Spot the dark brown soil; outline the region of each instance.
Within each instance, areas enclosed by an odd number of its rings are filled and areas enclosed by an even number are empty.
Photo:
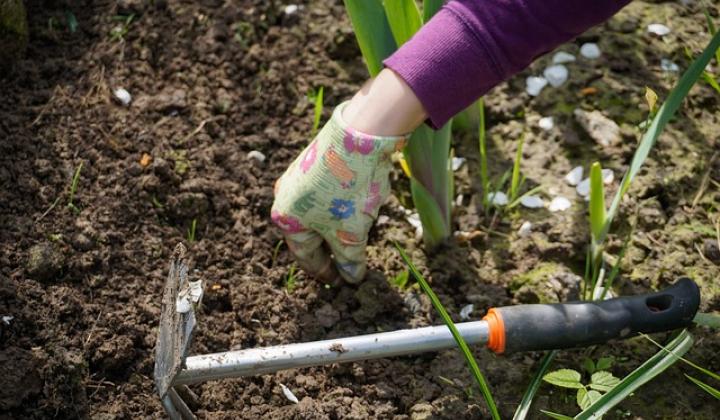
[[[547,281],[532,276],[551,262],[564,275],[556,297],[568,298],[574,273],[581,275],[588,236],[584,202],[580,199],[564,214],[518,208],[499,220],[490,234],[481,231],[492,222],[478,206],[476,136],[469,134],[455,136],[456,154],[469,160],[459,172],[456,191],[465,198],[456,215],[457,230],[480,233],[472,242],[451,245],[429,260],[421,251],[398,203],[408,201],[401,172],[395,173],[397,196],[381,210],[391,221],[372,230],[369,252],[371,271],[363,285],[326,288],[300,273],[294,292],[284,288],[291,261],[284,246],[273,256],[280,235],[268,224],[273,182],[308,141],[313,109],[306,92],[325,85],[325,116],[364,81],[366,74],[341,2],[318,0],[305,5],[293,16],[283,14],[284,3],[276,1],[27,1],[31,37],[26,57],[0,81],[0,315],[15,317],[0,326],[0,418],[164,418],[153,388],[153,350],[168,257],[196,223],[195,242],[188,244],[195,277],[205,279],[207,287],[193,354],[392,330],[440,323],[427,299],[415,289],[398,290],[387,281],[404,269],[391,241],[404,243],[456,320],[461,306],[474,302],[476,320],[491,306],[532,301],[547,295]],[[610,22],[563,48],[575,54],[583,40],[598,40],[604,56],[596,63],[580,62],[572,68],[571,83],[532,100],[524,92],[524,77],[541,72],[548,58],[487,95],[493,176],[509,168],[519,134],[527,132],[523,166],[529,185],[542,184],[572,198],[575,193],[560,179],[573,166],[599,159],[619,175],[629,163],[646,109],[642,104],[645,84],[664,97],[679,76],[660,71],[659,59],[667,56],[686,68],[685,45],[697,54],[707,40],[699,6],[636,2]],[[617,254],[636,212],[637,226],[619,282],[620,293],[638,293],[666,285],[682,274],[694,277],[703,289],[702,311],[720,310],[719,256],[712,238],[720,210],[720,112],[720,96],[704,84],[694,88],[681,113],[661,139],[622,209],[608,252]],[[203,418],[414,418],[487,418],[487,410],[457,350],[441,353],[307,369],[192,386],[198,397],[192,408]],[[608,418],[713,418],[717,403],[684,378],[687,366],[675,366],[622,403]],[[489,380],[504,418],[510,418],[542,354],[499,357],[477,348],[476,355]],[[612,355],[620,360],[612,369],[617,376],[625,375],[656,351],[646,340],[635,340],[561,353],[554,366],[579,369],[582,357]],[[600,109],[623,126],[624,143],[608,149],[598,146],[572,121],[573,108]],[[696,344],[687,356],[712,371],[720,371],[717,331],[694,327]],[[572,395],[543,384],[535,408],[576,413]],[[674,32],[663,41],[648,35],[644,28],[650,22],[670,23]],[[112,91],[121,86],[134,96],[129,108],[114,101]],[[557,127],[548,133],[537,128],[537,118],[554,114]],[[515,232],[524,219],[534,221],[534,234],[522,239]],[[301,401],[296,406],[284,399],[279,383],[287,385]],[[72,207],[68,206],[73,174],[82,165]],[[65,22],[68,10],[77,17],[78,29],[72,33]],[[254,149],[268,156],[263,163],[246,157]],[[596,95],[580,95],[586,86],[598,89]]]

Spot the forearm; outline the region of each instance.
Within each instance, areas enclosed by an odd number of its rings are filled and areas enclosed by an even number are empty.
[[[495,86],[526,67],[538,56],[549,51],[609,18],[631,0],[451,0],[410,40],[384,62],[387,67],[395,71],[415,94],[435,127],[440,127],[450,118]]]

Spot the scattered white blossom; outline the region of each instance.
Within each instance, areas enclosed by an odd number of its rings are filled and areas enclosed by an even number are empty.
[[[539,120],[538,125],[541,129],[548,131],[552,129],[554,126],[554,121],[553,117],[549,116],[551,117],[544,117]]]
[[[548,211],[555,212],[564,211],[572,207],[570,202],[567,198],[560,196],[556,196],[551,202],[548,207]]]
[[[462,157],[454,157],[453,156],[451,165],[453,171],[457,171],[465,163],[466,159]]]
[[[583,173],[583,166],[577,166],[567,173],[564,178],[569,185],[574,186],[578,185],[582,179]]]
[[[670,28],[665,25],[656,23],[652,23],[654,24],[649,24],[647,27],[648,32],[652,33],[659,36],[664,36],[670,33],[671,32]]]
[[[488,195],[488,200],[493,204],[497,206],[502,206],[507,205],[509,201],[507,195],[503,192],[499,191],[497,192],[490,192]]]
[[[555,64],[562,64],[566,63],[573,62],[576,60],[575,56],[566,52],[562,51],[559,51],[553,55],[552,62]]]
[[[532,223],[528,221],[524,221],[526,222],[523,222],[518,231],[518,235],[521,237],[526,237],[530,235],[532,231]]]
[[[557,64],[546,68],[543,74],[545,78],[551,86],[555,87],[559,87],[565,83],[568,78],[569,74],[567,67],[561,64]]]
[[[548,81],[543,77],[530,76],[526,80],[526,91],[529,95],[533,96],[537,96],[548,83]]]
[[[670,60],[662,57],[660,66],[663,71],[668,72],[677,72],[680,70],[678,65]]]
[[[13,317],[15,316],[5,315],[1,317],[2,321],[5,325],[10,325],[11,321],[15,318]]]
[[[614,172],[610,169],[602,169],[602,179],[604,184],[611,184],[614,180]]]
[[[540,196],[534,195],[528,195],[521,197],[520,202],[521,205],[527,208],[541,208],[545,206],[545,202]]]
[[[584,197],[585,197],[589,196],[590,192],[590,179],[588,178],[584,178],[576,187],[576,192],[580,195]]]
[[[122,105],[127,106],[131,103],[132,99],[132,97],[129,92],[125,89],[123,88],[118,88],[113,91],[113,93],[115,97]]]
[[[470,315],[473,311],[474,309],[474,305],[472,304],[468,304],[461,308],[460,313],[460,318],[463,320],[468,320]]]
[[[285,397],[290,401],[295,404],[298,404],[299,400],[297,398],[292,392],[292,391],[283,384],[279,383],[281,384],[279,384]]]
[[[580,50],[580,54],[584,57],[590,59],[596,59],[600,57],[601,53],[600,49],[596,43],[586,43],[581,46]]]
[[[284,13],[287,15],[291,15],[295,13],[299,10],[299,6],[295,4],[289,4],[284,7]]]
[[[255,150],[248,152],[247,157],[249,159],[253,159],[258,161],[259,162],[264,162],[266,159],[266,157],[262,152]]]

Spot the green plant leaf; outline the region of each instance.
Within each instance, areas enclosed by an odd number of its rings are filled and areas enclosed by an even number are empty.
[[[710,313],[697,313],[693,321],[695,323],[699,325],[714,328],[720,328],[720,314]]]
[[[706,66],[720,46],[720,32],[716,32],[699,57],[694,60],[685,72],[658,111],[652,121],[648,129],[643,136],[635,153],[629,169],[625,174],[615,195],[605,220],[605,225],[599,239],[603,241],[617,212],[622,198],[629,188],[632,181],[640,170],[660,134],[682,103],[691,88],[702,74]]]
[[[365,61],[371,76],[377,75],[383,68],[382,61],[393,53],[396,49],[396,44],[384,10],[380,0],[344,0],[345,6],[349,16],[363,57]]]
[[[425,244],[430,248],[434,248],[441,243],[449,236],[449,229],[445,222],[443,214],[437,203],[429,192],[415,178],[411,178],[410,182],[411,186],[411,190],[415,207],[418,211],[423,228],[423,236]]]
[[[602,176],[602,168],[599,162],[596,162],[592,164],[590,172],[590,222],[592,235],[592,239],[595,244],[600,244],[606,216],[603,181]]]
[[[572,417],[561,414],[552,412],[545,410],[540,410],[542,413],[554,419],[559,420],[571,420],[574,418]]]
[[[493,419],[499,420],[500,416],[495,402],[492,396],[490,389],[471,352],[465,341],[458,331],[446,310],[428,283],[417,269],[401,247],[396,242],[395,245],[405,263],[422,289],[431,301],[434,307],[450,331],[465,359],[474,377],[478,384],[490,411]]]
[[[315,136],[319,127],[323,109],[323,104],[324,88],[322,85],[317,92],[314,98],[314,114],[312,130],[311,138]]]
[[[708,385],[701,381],[693,377],[686,374],[685,376],[689,379],[699,387],[717,399],[720,400],[720,391],[712,386]]]
[[[611,356],[607,356],[609,357],[602,357],[598,359],[596,366],[596,370],[606,370],[608,369],[614,364],[615,358]]]
[[[600,399],[601,395],[598,391],[592,390],[588,391],[586,388],[581,388],[577,390],[576,401],[581,410],[585,410],[586,409],[598,400]]]
[[[395,286],[403,290],[406,286],[409,278],[409,274],[408,270],[404,270],[396,276],[391,280],[391,283]]]
[[[577,389],[583,387],[581,380],[581,374],[573,369],[558,369],[560,370],[553,371],[545,375],[542,379],[546,382],[560,387]]]
[[[520,403],[513,416],[513,420],[524,420],[529,412],[533,400],[536,393],[539,388],[543,376],[549,367],[557,352],[556,349],[547,353],[542,360],[540,367],[535,374],[526,391]]]
[[[387,18],[389,24],[397,46],[399,47],[412,37],[422,25],[420,13],[415,0],[383,0],[382,2]]]
[[[617,385],[620,381],[620,379],[616,377],[611,373],[607,371],[598,371],[593,373],[591,377],[591,382],[589,386],[593,389],[604,392],[606,392],[610,390]]]
[[[575,420],[599,419],[604,415],[612,408],[626,398],[640,387],[664,371],[671,366],[684,354],[689,350],[693,343],[692,337],[687,330],[683,330],[667,347],[671,353],[662,350],[657,353],[646,361],[639,367],[622,379],[619,384],[610,390],[594,403],[576,416]]]
[[[423,0],[423,22],[428,22],[442,6],[445,0]]]
[[[482,194],[482,202],[483,208],[487,213],[488,203],[488,198],[490,182],[488,175],[488,168],[486,144],[485,115],[484,110],[484,101],[481,97],[477,102],[478,114],[479,121],[478,128],[479,153],[480,155],[480,171]]]
[[[515,157],[513,165],[510,188],[508,196],[509,196],[509,201],[512,202],[516,199],[521,184],[520,179],[520,165],[522,158],[522,151],[524,142],[525,134],[523,133],[519,139]]]
[[[583,361],[583,367],[585,371],[591,374],[595,372],[596,368],[595,364],[592,359],[586,357]]]
[[[716,380],[720,381],[720,375],[708,370],[685,358],[681,357],[683,355],[677,355],[671,350],[664,346],[663,346],[645,334],[642,334],[642,336],[664,351],[668,353],[673,354],[679,358],[682,362],[707,375],[715,379]]]

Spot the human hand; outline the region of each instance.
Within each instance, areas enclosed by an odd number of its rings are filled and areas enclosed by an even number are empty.
[[[390,190],[389,179],[392,152],[402,149],[406,136],[374,136],[358,132],[347,125],[342,118],[342,112],[347,102],[336,108],[331,119],[311,143],[295,160],[275,184],[275,199],[271,213],[272,220],[281,229],[290,250],[301,267],[324,282],[331,283],[337,281],[337,272],[348,282],[357,283],[364,277],[366,270],[365,250],[368,232]]]

